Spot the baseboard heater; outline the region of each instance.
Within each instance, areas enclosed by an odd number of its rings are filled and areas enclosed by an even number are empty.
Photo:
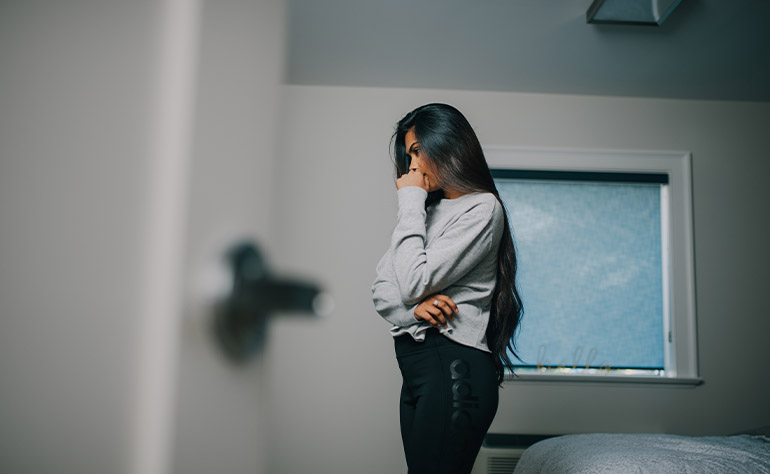
[[[536,442],[559,435],[508,434],[496,434],[487,434],[477,457],[473,468],[471,474],[511,474],[514,470],[522,454],[529,447]]]

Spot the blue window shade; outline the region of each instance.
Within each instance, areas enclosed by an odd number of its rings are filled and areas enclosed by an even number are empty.
[[[517,341],[523,366],[595,368],[664,369],[663,290],[661,240],[661,188],[668,180],[629,179],[580,181],[557,181],[564,176],[548,180],[538,175],[533,180],[500,178],[512,176],[505,170],[493,170],[498,191],[508,210],[517,250],[518,264],[517,280],[525,311]]]

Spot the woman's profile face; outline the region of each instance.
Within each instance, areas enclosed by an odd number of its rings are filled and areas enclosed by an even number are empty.
[[[420,143],[417,139],[413,127],[405,133],[405,146],[406,152],[410,159],[409,170],[416,169],[425,175],[428,179],[430,186],[428,191],[435,191],[441,189],[438,183],[438,177],[432,164],[421,151]]]

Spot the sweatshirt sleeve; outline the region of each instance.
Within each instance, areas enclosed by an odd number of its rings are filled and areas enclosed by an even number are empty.
[[[443,290],[464,276],[471,270],[491,251],[495,250],[501,234],[501,207],[494,196],[490,194],[491,199],[480,201],[458,217],[443,234],[434,239],[426,249],[426,215],[424,204],[428,192],[417,186],[408,186],[397,190],[399,207],[397,223],[391,239],[391,249],[396,281],[402,302],[407,305],[418,303],[427,295]]]
[[[417,305],[407,305],[402,302],[401,295],[396,283],[390,248],[379,262],[376,270],[377,276],[372,286],[373,301],[376,311],[387,321],[396,326],[403,327],[411,326],[420,322],[414,316],[414,310]]]

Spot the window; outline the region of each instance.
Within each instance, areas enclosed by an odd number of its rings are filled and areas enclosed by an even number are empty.
[[[694,305],[692,294],[691,216],[689,209],[689,154],[516,149],[494,148],[485,150],[500,194],[508,209],[518,253],[518,282],[525,310],[517,343],[523,362],[517,361],[517,374],[524,379],[648,381],[696,383]]]

